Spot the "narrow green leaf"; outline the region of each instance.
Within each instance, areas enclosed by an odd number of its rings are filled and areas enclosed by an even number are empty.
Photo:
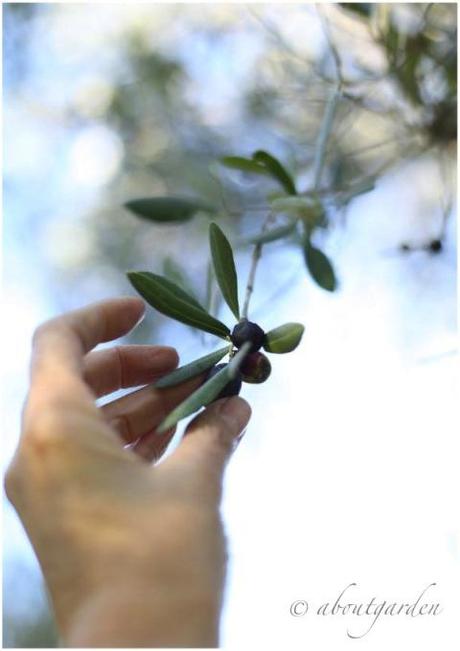
[[[197,359],[190,363],[176,369],[170,373],[164,376],[154,384],[154,388],[163,388],[175,386],[201,374],[204,371],[210,368],[219,362],[229,351],[229,345],[212,353]]]
[[[200,305],[195,291],[188,280],[182,267],[174,260],[168,256],[163,260],[163,273],[166,278],[184,290],[189,296],[195,300],[198,305]]]
[[[245,244],[263,244],[272,242],[283,238],[291,234],[295,228],[295,223],[291,223],[270,230],[244,239],[243,242]]]
[[[182,267],[169,256],[163,260],[163,273],[166,278],[185,291],[191,299],[195,300],[198,307],[202,307],[199,302],[198,297],[194,289],[191,285],[186,276]],[[193,333],[196,335],[200,334],[202,338],[206,335],[202,332],[198,333],[193,326],[189,326]]]
[[[311,197],[297,196],[277,196],[270,201],[273,211],[278,212],[288,213],[296,215],[300,211],[309,208],[313,205],[313,201]]]
[[[267,152],[262,150],[258,150],[253,155],[253,160],[265,166],[272,176],[274,178],[279,182],[288,194],[293,195],[297,194],[296,188],[293,180],[291,176],[280,162],[274,157]]]
[[[324,214],[324,209],[322,204],[318,197],[306,196],[307,197],[292,196],[288,197],[278,198],[271,202],[272,211],[290,215],[313,223],[319,219]]]
[[[181,420],[186,417],[212,402],[226,385],[230,381],[234,378],[250,347],[250,343],[246,342],[236,355],[232,359],[229,364],[220,371],[213,377],[202,385],[184,401],[173,410],[162,422],[157,429],[157,433],[160,434],[173,427]]]
[[[207,266],[206,279],[206,287],[205,306],[206,310],[210,313],[212,313],[212,306],[214,279],[214,273],[213,266],[211,261],[209,261]]]
[[[236,156],[227,156],[220,159],[221,164],[228,168],[237,170],[248,173],[253,173],[265,175],[269,175],[270,174],[266,167],[265,167],[252,159]]]
[[[124,205],[126,208],[137,216],[151,221],[163,223],[174,222],[183,222],[189,220],[198,212],[206,212],[211,213],[215,211],[213,207],[208,205],[203,202],[196,200],[178,197],[154,197],[150,198],[141,198],[128,201]]]
[[[190,294],[182,287],[181,287],[176,283],[169,279],[159,275],[154,274],[150,272],[133,272],[136,273],[141,273],[146,274],[149,278],[153,278],[157,282],[161,282],[164,288],[170,292],[174,293],[181,301],[185,301],[189,303],[193,306],[199,309],[203,312],[206,313],[205,309],[198,300],[198,299]]]
[[[282,354],[293,351],[299,344],[302,338],[304,331],[304,326],[299,323],[287,323],[266,333],[266,339],[263,348],[268,352]]]
[[[234,315],[239,320],[238,284],[233,252],[230,244],[226,237],[218,225],[212,222],[209,231],[211,252],[216,278],[224,298]]]
[[[309,273],[318,285],[324,289],[331,292],[335,290],[337,286],[337,283],[333,267],[327,256],[319,249],[315,247],[308,241],[304,245],[304,254],[305,260]]]
[[[160,312],[178,321],[226,339],[230,332],[227,326],[207,313],[202,306],[179,287],[164,277],[148,272],[128,272],[127,276],[133,286],[138,292],[149,304]]]
[[[277,200],[277,199],[286,198],[286,193],[280,190],[279,191],[275,191],[268,193],[266,199],[267,197],[268,202],[271,203]]]
[[[212,314],[218,314],[221,305],[223,300],[221,293],[217,289],[217,285],[212,260],[210,260],[207,267],[206,282],[206,290],[205,305],[206,311]]]

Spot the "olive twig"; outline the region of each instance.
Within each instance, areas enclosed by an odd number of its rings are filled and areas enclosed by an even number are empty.
[[[314,160],[314,189],[318,190],[319,188],[325,160],[326,149],[331,132],[333,122],[340,97],[341,97],[342,91],[341,83],[339,81],[331,94],[327,103],[323,121],[321,125],[318,137]]]
[[[253,292],[257,267],[262,254],[263,243],[260,242],[255,244],[252,255],[251,264],[247,282],[245,298],[241,314],[241,319],[247,319],[250,300]],[[264,234],[270,224],[271,224],[275,217],[274,213],[270,212],[267,216],[263,223],[260,235]]]

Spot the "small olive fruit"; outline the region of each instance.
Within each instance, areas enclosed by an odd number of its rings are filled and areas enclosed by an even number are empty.
[[[248,342],[252,343],[249,353],[256,352],[261,348],[265,341],[265,332],[255,323],[251,322],[244,317],[234,328],[231,335],[231,340],[236,348],[240,348],[244,343]]]
[[[240,368],[243,381],[249,383],[254,383],[256,384],[265,382],[271,374],[271,365],[267,356],[260,352],[254,352],[248,354],[244,360]]]
[[[430,242],[429,247],[430,251],[434,253],[439,253],[442,249],[442,242],[438,239],[437,239]]]
[[[242,384],[242,377],[240,372],[238,372],[236,377],[229,382],[221,391],[214,400],[216,400],[227,397],[231,397],[239,394]],[[211,368],[207,376],[207,380],[211,379],[214,376],[228,364],[222,363]]]

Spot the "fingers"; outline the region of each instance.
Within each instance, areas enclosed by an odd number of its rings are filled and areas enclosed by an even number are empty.
[[[169,347],[134,345],[129,346],[117,346],[106,350],[90,352],[84,359],[84,379],[98,398],[123,388],[145,385],[154,381],[177,366],[178,362],[178,355],[174,348]]]
[[[127,297],[99,302],[52,319],[41,325],[35,333],[33,343],[33,371],[39,371],[43,368],[54,367],[59,365],[73,369],[81,369],[83,355],[100,343],[113,340],[129,332],[139,320],[144,311],[145,306],[141,299]]]
[[[28,404],[29,409],[37,405],[41,408],[55,398],[68,400],[72,402],[87,401],[91,396],[82,379],[83,373],[83,355],[100,342],[108,341],[126,334],[139,320],[144,310],[144,302],[136,298],[119,298],[105,301],[68,313],[42,324],[35,333],[33,343],[32,368],[32,381]]]
[[[167,389],[156,389],[152,386],[148,386],[133,392],[101,407],[101,411],[106,419],[110,421],[112,425],[126,443],[132,443],[144,435],[154,430],[171,410],[199,387],[203,380],[202,375],[178,386]]]
[[[215,402],[192,421],[186,431],[183,439],[174,453],[159,466],[158,470],[164,473],[174,470],[179,472],[174,472],[183,482],[183,489],[189,494],[196,496],[202,500],[216,504],[220,503],[223,473],[227,462],[238,443],[242,433],[250,419],[251,411],[250,407],[246,401],[239,397],[233,397]]]

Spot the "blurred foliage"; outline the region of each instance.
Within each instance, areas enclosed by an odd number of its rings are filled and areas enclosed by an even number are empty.
[[[3,595],[4,599],[3,616],[3,648],[53,648],[58,646],[58,638],[53,619],[46,599],[44,587],[40,581],[40,590],[30,588],[38,582],[30,570],[20,562],[14,561],[7,569],[3,578]]]
[[[262,178],[253,182],[237,173],[210,173],[209,166],[223,156],[265,149],[274,153],[299,179],[308,179],[314,158],[318,132],[339,62],[343,88],[327,152],[321,190],[327,208],[323,226],[331,229],[357,193],[352,188],[373,187],[377,178],[400,162],[432,151],[437,157],[453,156],[456,136],[456,6],[447,4],[390,5],[343,2],[341,6],[292,8],[292,20],[317,20],[316,31],[324,31],[324,42],[313,52],[306,52],[297,36],[289,38],[289,12],[284,18],[280,8],[252,7],[241,21],[241,8],[221,6],[201,12],[176,6],[157,8],[130,20],[130,11],[111,48],[116,64],[96,74],[104,78],[103,83],[73,88],[69,101],[62,103],[60,119],[70,128],[82,130],[95,124],[106,124],[122,144],[122,160],[84,216],[85,226],[91,233],[91,244],[85,257],[70,265],[63,262],[51,281],[62,288],[62,307],[67,307],[69,282],[79,287],[91,286],[91,276],[103,267],[106,281],[113,292],[126,288],[122,272],[140,262],[161,268],[162,259],[185,247],[202,251],[205,264],[190,272],[204,286],[207,260],[203,247],[206,239],[206,218],[177,228],[157,228],[132,222],[122,206],[132,198],[166,195],[195,196],[222,208],[220,217],[236,235],[255,231],[254,222],[260,222],[270,181]],[[70,21],[64,10],[52,5],[36,5],[26,12],[9,3],[5,6],[7,58],[12,66],[25,56],[7,47],[25,28],[33,35],[36,26]],[[229,93],[224,78],[231,66],[236,85],[233,102],[219,101],[219,92]],[[240,61],[241,73],[232,62],[249,42],[254,43],[251,61]],[[27,92],[28,74],[17,76],[15,93]],[[300,184],[299,193],[310,190],[308,181]],[[82,55],[81,66],[90,66],[90,59]],[[207,83],[207,67],[214,77]],[[39,96],[33,110],[40,111]],[[30,75],[32,46],[29,42]]]
[[[27,618],[23,617],[18,618],[16,614],[4,615],[3,620],[4,633],[3,648],[53,648],[58,647],[58,639],[53,619],[48,609],[43,608],[34,612],[32,616]]]
[[[129,199],[166,195],[199,197],[208,204],[220,206],[218,217],[237,242],[257,233],[267,211],[267,195],[275,189],[269,177],[254,178],[239,171],[216,169],[214,162],[226,156],[249,156],[255,150],[271,151],[291,172],[299,195],[310,192],[318,135],[330,93],[341,82],[341,93],[326,151],[321,185],[316,189],[324,207],[320,222],[325,238],[342,220],[353,200],[362,192],[371,191],[382,176],[406,160],[429,155],[439,162],[440,169],[455,165],[457,129],[457,5],[442,3],[345,3],[329,5],[148,5],[5,4],[4,9],[4,74],[6,107],[38,131],[46,130],[53,161],[46,164],[46,151],[34,161],[37,186],[5,172],[5,191],[35,197],[22,212],[17,236],[35,242],[46,226],[47,250],[34,246],[35,264],[46,271],[46,284],[59,311],[101,297],[130,291],[124,272],[135,267],[162,273],[164,263],[171,278],[181,276],[217,314],[219,298],[210,280],[207,240],[208,217],[201,214],[186,223],[159,226],[133,219],[123,206]],[[11,646],[52,646],[55,641],[38,609],[35,623],[6,611],[6,639]],[[143,343],[157,335],[165,320],[152,312],[130,338]],[[329,288],[336,280],[309,248],[309,263]],[[61,181],[69,158],[59,158],[62,149],[70,150],[77,170]],[[443,229],[434,240],[422,245],[429,253],[442,253]],[[87,170],[107,145],[109,153],[91,176]],[[451,205],[456,191],[446,180],[446,205]],[[414,246],[401,242],[401,253],[408,254]],[[106,163],[106,175],[96,180]],[[285,245],[299,244],[293,237]]]

